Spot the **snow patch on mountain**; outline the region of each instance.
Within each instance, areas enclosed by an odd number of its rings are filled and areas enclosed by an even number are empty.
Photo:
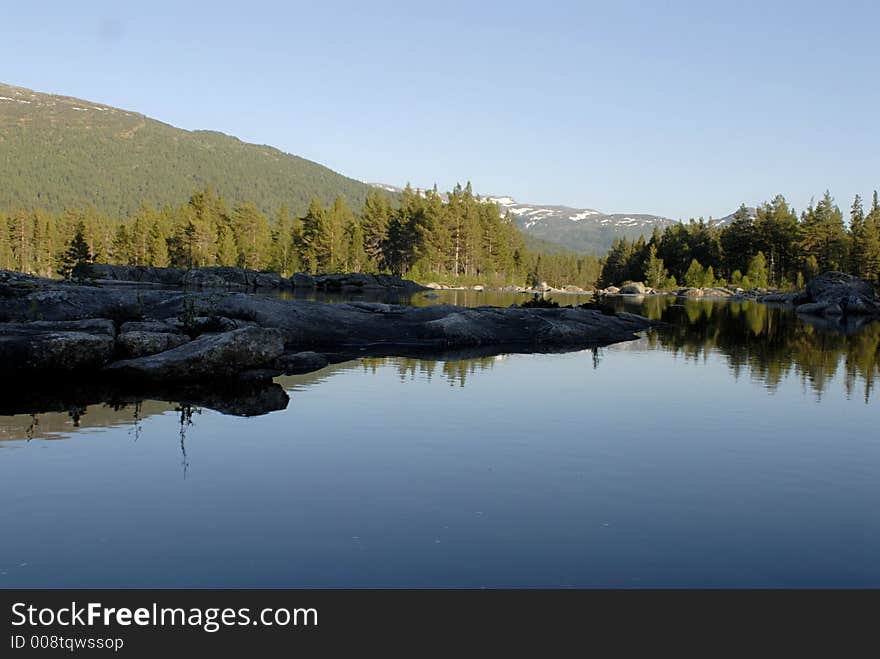
[[[558,243],[576,251],[605,254],[615,239],[620,238],[636,239],[640,236],[650,236],[656,226],[661,230],[677,222],[664,217],[644,214],[613,214],[590,208],[575,208],[561,205],[521,203],[510,195],[490,194],[481,197],[484,202],[497,204],[502,214],[510,214],[524,233],[548,241]],[[403,189],[393,186],[373,183],[374,187],[398,193]],[[416,189],[417,194],[422,191]]]

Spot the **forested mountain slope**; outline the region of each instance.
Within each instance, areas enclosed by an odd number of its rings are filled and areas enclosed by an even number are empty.
[[[44,94],[0,83],[0,208],[15,207],[29,208],[40,207],[56,212],[72,206],[91,205],[98,211],[113,216],[129,216],[144,202],[154,206],[179,203],[207,184],[227,198],[252,200],[262,212],[274,212],[285,202],[293,213],[304,213],[312,196],[329,205],[341,193],[353,208],[361,206],[370,187],[313,162],[267,146],[249,144],[219,132],[183,130],[133,112],[70,97]]]

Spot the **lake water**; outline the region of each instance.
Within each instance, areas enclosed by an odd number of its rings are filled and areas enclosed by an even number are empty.
[[[880,586],[880,443],[876,390],[880,322],[845,333],[804,323],[791,314],[754,303],[616,299],[615,305],[672,323],[636,341],[568,354],[506,355],[454,361],[383,358],[337,364],[309,375],[276,379],[291,397],[286,409],[251,418],[160,401],[0,417],[1,587],[619,587]],[[524,297],[444,291],[436,300],[417,294],[414,303],[509,304]]]

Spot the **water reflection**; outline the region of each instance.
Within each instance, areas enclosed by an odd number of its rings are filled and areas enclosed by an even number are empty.
[[[848,396],[860,391],[866,403],[870,400],[880,369],[878,350],[880,346],[880,322],[842,324],[838,321],[798,316],[787,309],[748,301],[686,300],[664,297],[647,299],[640,304],[624,299],[614,301],[617,310],[640,311],[651,319],[667,321],[671,326],[648,334],[650,347],[695,360],[704,359],[714,352],[724,356],[733,375],[738,378],[746,373],[772,390],[793,373],[821,397],[829,381],[842,371]]]
[[[785,311],[748,304],[651,298],[643,303],[621,299],[614,304],[672,323],[636,341],[564,355],[490,355],[468,350],[441,355],[373,356],[334,364],[311,374],[278,378],[262,394],[284,411],[265,414],[257,392],[175,391],[49,396],[46,385],[26,400],[25,413],[0,418],[4,439],[74,438],[78,441],[0,441],[0,480],[6,486],[0,524],[7,532],[0,546],[0,587],[220,587],[235,588],[286,587],[875,587],[880,584],[878,501],[876,411],[862,402],[877,374],[877,325],[846,335],[808,324]]]
[[[733,378],[749,377],[774,392],[784,380],[795,376],[820,399],[831,381],[841,376],[847,396],[859,395],[869,402],[880,372],[880,323],[842,325],[838,322],[799,317],[787,309],[750,302],[666,297],[622,298],[608,299],[617,311],[636,312],[669,325],[649,332],[633,348],[664,352],[675,358],[701,362],[716,354],[723,357]],[[401,382],[423,376],[428,380],[441,376],[450,386],[461,387],[481,372],[492,370],[508,356],[495,347],[414,356],[374,356],[332,365],[312,374],[277,378],[275,382],[231,387],[192,386],[172,391],[119,391],[100,384],[82,386],[73,391],[63,383],[20,388],[3,396],[0,407],[0,440],[65,438],[81,427],[106,428],[125,424],[136,441],[140,435],[144,418],[172,412],[180,416],[181,453],[186,468],[185,433],[202,407],[235,416],[258,416],[286,409],[292,393],[319,385],[337,373],[355,368],[374,374],[383,367],[393,367]],[[458,301],[506,304],[521,300],[523,296],[462,291],[443,291],[426,303],[451,302],[451,296],[463,296]],[[600,369],[602,353],[597,348],[589,352],[591,369]],[[562,302],[580,303],[580,296],[568,296]],[[425,295],[417,294],[411,302],[422,303]]]

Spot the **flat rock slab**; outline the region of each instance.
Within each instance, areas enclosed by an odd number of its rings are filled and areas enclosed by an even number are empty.
[[[136,358],[156,354],[176,348],[190,341],[188,336],[180,333],[169,332],[130,331],[120,333],[116,340],[117,349],[121,357]]]
[[[176,348],[154,355],[114,362],[107,369],[108,373],[133,379],[159,381],[182,380],[192,381],[229,378],[243,372],[270,366],[284,351],[283,335],[279,330],[248,327],[219,334],[207,334]]]
[[[70,371],[99,369],[113,357],[115,326],[110,320],[86,319],[86,320],[53,322],[45,321],[0,324],[0,368],[7,372],[27,372],[33,374],[44,371]]]

